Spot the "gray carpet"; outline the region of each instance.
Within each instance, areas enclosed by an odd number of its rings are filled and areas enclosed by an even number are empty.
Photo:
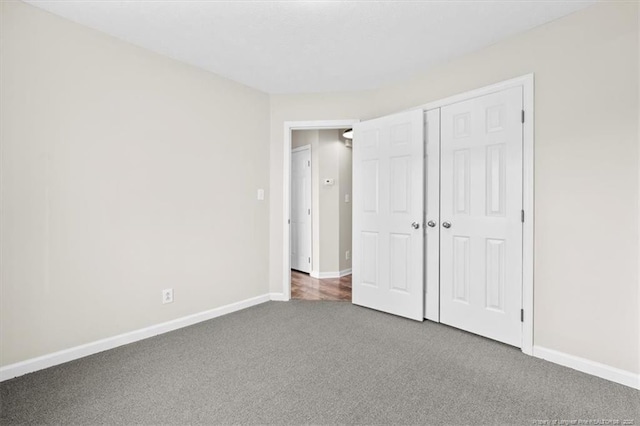
[[[633,420],[640,424],[640,392],[632,389],[522,354],[520,350],[432,322],[419,323],[340,302],[292,302],[272,302],[5,382],[0,385],[1,406],[0,423],[77,424],[477,424],[536,424],[535,420]]]

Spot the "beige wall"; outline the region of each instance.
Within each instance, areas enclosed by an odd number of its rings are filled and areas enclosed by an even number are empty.
[[[291,145],[293,149],[308,145],[316,145],[318,141],[318,130],[293,130],[291,137]]]
[[[535,303],[534,344],[634,372],[640,372],[638,343],[640,334],[639,313],[638,262],[638,7],[637,3],[603,2],[432,70],[419,78],[373,92],[283,96],[271,96],[271,164],[270,285],[273,292],[282,292],[281,260],[282,226],[282,146],[284,121],[372,118],[528,73],[535,72],[535,212]]]
[[[319,241],[319,264],[313,264],[314,272],[319,273],[335,272],[339,270],[339,169],[337,146],[339,142],[337,130],[320,130],[319,135],[318,148],[311,154],[316,160],[318,178],[316,189],[318,195],[314,210],[318,219]],[[328,178],[334,180],[334,185],[325,185],[323,181]]]
[[[19,2],[1,2],[1,150],[2,239],[1,243],[0,364],[5,365],[268,293],[268,201],[256,201],[256,189],[268,186],[269,97],[265,94],[117,40]],[[161,305],[161,292],[165,288],[174,288],[174,304]]]

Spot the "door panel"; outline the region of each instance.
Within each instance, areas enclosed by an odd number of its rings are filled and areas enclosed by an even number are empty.
[[[311,271],[311,244],[312,240],[311,233],[311,150],[308,148],[293,150],[291,158],[291,239],[290,245],[291,255],[291,269],[297,270],[308,273]]]
[[[440,260],[440,318],[441,322],[515,346],[521,346],[522,328],[520,318],[522,290],[522,225],[521,220],[522,198],[522,88],[518,87],[441,108],[441,127]]]
[[[353,268],[352,280],[353,303],[421,321],[424,313],[423,263],[424,241],[422,228],[424,189],[424,170],[423,111],[417,110],[359,123],[354,126],[353,157]]]
[[[440,208],[440,109],[436,109],[425,112],[425,164],[426,168],[425,175],[425,216],[424,220],[425,228],[425,261],[424,259],[426,281],[425,286],[425,318],[436,322],[440,322],[440,290],[439,285],[440,275],[440,228],[439,224]]]

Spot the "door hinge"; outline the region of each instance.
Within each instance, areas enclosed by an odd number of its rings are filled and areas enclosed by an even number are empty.
[[[309,256],[308,261],[308,263],[311,263],[311,260]]]
[[[525,310],[521,309],[521,322],[524,322],[524,311]]]
[[[521,210],[521,222],[524,223],[525,221],[525,214],[524,210]]]
[[[308,167],[310,167],[310,161],[308,161]]]
[[[310,215],[310,209],[308,209],[308,215]]]
[[[525,111],[523,110],[521,110],[521,123],[524,123],[525,121]]]
[[[290,226],[290,219],[288,219],[288,223]]]

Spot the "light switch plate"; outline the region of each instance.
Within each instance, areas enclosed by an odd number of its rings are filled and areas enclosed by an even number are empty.
[[[264,189],[258,189],[257,192],[257,200],[264,200],[265,194]]]

